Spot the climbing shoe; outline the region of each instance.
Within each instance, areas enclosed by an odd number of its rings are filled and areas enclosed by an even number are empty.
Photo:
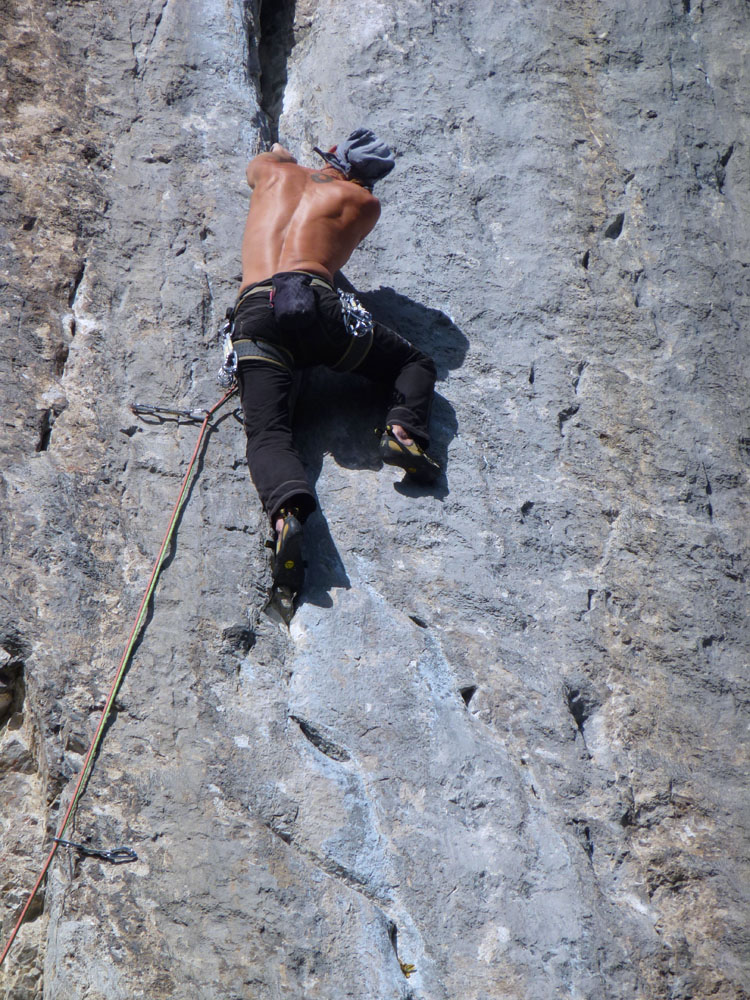
[[[434,460],[415,442],[407,446],[394,435],[390,424],[381,437],[379,448],[380,455],[384,463],[400,467],[405,470],[414,481],[421,484],[431,484],[437,479],[441,472],[441,466]]]
[[[297,516],[298,512],[281,509],[280,514],[283,519],[283,527],[276,537],[272,559],[273,580],[276,587],[285,587],[296,594],[301,588],[304,581],[304,564],[302,554],[302,547],[303,527]]]

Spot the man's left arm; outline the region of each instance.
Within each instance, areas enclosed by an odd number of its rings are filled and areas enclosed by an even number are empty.
[[[255,187],[263,170],[264,165],[275,163],[289,163],[296,164],[297,162],[293,155],[279,143],[275,143],[272,147],[270,151],[263,152],[254,157],[250,162],[246,170],[247,181],[251,189]]]
[[[296,159],[289,150],[288,150],[279,143],[274,143],[271,148],[268,154],[260,154],[263,155],[267,155],[274,158],[278,162],[286,162],[297,163]]]

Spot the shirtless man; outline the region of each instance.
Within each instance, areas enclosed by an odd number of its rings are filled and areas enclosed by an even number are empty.
[[[394,392],[380,449],[384,462],[402,467],[418,482],[433,482],[441,469],[425,452],[429,441],[427,428],[435,380],[434,362],[392,331],[375,322],[350,334],[332,279],[379,220],[380,203],[371,191],[374,183],[394,168],[393,154],[370,130],[360,129],[325,154],[316,148],[327,164],[320,170],[302,167],[280,143],[253,159],[247,169],[247,181],[253,192],[242,244],[242,283],[233,316],[233,341],[238,360],[237,374],[244,415],[249,471],[275,532],[274,582],[296,593],[302,585],[301,526],[317,504],[293,442],[288,398],[294,369],[322,363],[335,371],[351,371],[392,386]]]

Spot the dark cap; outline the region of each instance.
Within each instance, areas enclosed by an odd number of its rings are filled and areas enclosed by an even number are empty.
[[[359,180],[370,189],[376,181],[386,176],[395,167],[395,157],[389,147],[378,139],[370,129],[360,128],[350,134],[345,141],[337,146],[335,153],[322,152],[317,146],[313,148],[329,165],[344,174],[347,178]]]

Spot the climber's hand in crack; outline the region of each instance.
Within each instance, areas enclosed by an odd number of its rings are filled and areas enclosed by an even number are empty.
[[[270,154],[274,156],[278,162],[286,162],[297,163],[296,159],[289,150],[287,150],[284,146],[277,142],[272,145],[270,152]]]

